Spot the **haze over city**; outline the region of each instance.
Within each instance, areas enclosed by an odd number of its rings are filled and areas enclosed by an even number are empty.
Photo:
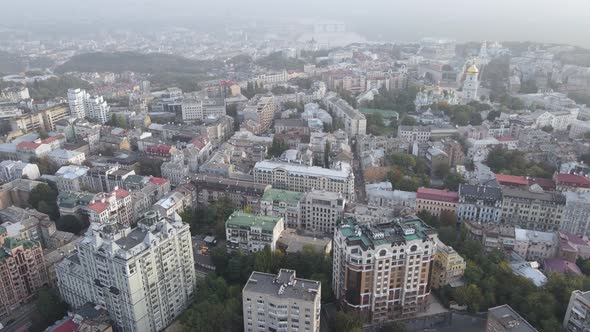
[[[0,13],[0,332],[569,332],[590,331],[590,1],[508,0],[321,1],[221,0],[34,0],[3,2]]]

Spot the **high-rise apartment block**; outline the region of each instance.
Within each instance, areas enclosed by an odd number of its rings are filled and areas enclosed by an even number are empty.
[[[242,291],[244,324],[244,331],[248,332],[265,331],[297,331],[318,332],[320,328],[321,290],[321,282],[297,278],[294,270],[281,269],[278,275],[257,272],[253,272]]]
[[[77,118],[87,118],[95,120],[102,124],[103,124],[110,120],[110,108],[102,96],[92,96],[82,89],[68,89],[68,100],[71,115]]]
[[[333,245],[333,289],[336,297],[344,307],[361,313],[367,321],[375,323],[412,317],[428,309],[430,289],[430,276],[436,252],[437,240],[437,232],[415,216],[388,222],[371,224],[359,224],[355,219],[349,219],[335,230]]]
[[[270,95],[255,95],[249,102],[242,112],[244,120],[242,126],[247,130],[255,134],[260,134],[265,132],[270,128],[274,115],[277,110],[277,107],[274,96]]]
[[[47,284],[47,275],[42,247],[40,243],[36,241],[20,239],[16,237],[9,237],[6,228],[0,226],[0,292],[0,317],[5,317],[15,311],[23,304],[33,299],[37,290]]]
[[[159,217],[155,212],[149,211],[134,229],[116,223],[92,224],[85,236],[77,245],[77,253],[64,259],[56,268],[59,289],[62,297],[74,310],[90,302],[101,306],[109,312],[110,317],[120,331],[130,332],[151,331],[161,331],[174,321],[190,304],[195,290],[195,270],[190,231],[188,224]]]

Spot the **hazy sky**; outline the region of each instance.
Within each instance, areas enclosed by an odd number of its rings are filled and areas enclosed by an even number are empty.
[[[0,18],[22,23],[31,19],[55,20],[63,22],[93,19],[110,19],[119,20],[129,18],[136,20],[157,18],[163,20],[181,17],[198,19],[203,16],[244,17],[254,20],[266,17],[305,17],[344,20],[350,27],[377,32],[388,38],[408,40],[428,36],[450,37],[460,40],[480,40],[487,39],[510,40],[530,40],[572,43],[590,46],[590,0],[403,0],[295,0],[291,1],[279,0],[36,0],[22,1],[8,0],[3,2]]]

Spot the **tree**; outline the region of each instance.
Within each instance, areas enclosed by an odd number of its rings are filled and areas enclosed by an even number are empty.
[[[36,309],[32,316],[32,325],[31,330],[38,331],[42,331],[51,325],[56,321],[62,319],[67,313],[68,307],[66,303],[62,301],[53,289],[45,288],[39,289],[37,294]]]
[[[328,141],[326,141],[324,150],[323,163],[323,167],[325,168],[329,168],[330,164],[331,145],[332,144]]]
[[[349,312],[337,311],[334,317],[334,331],[360,332],[362,331],[362,325],[363,327],[362,319],[359,315],[355,313]]]
[[[381,328],[380,332],[407,332],[406,326],[402,324],[404,323],[397,322],[394,322],[382,328]]]
[[[459,185],[467,182],[466,181],[460,174],[459,174],[455,172],[450,172],[444,177],[443,182],[443,187],[446,189],[453,191],[458,191]]]
[[[74,215],[62,215],[55,223],[57,229],[61,231],[73,233],[79,235],[90,225],[87,221],[81,219]]]
[[[50,216],[51,219],[56,220],[59,216],[59,209],[57,206],[57,191],[52,189],[49,185],[43,183],[38,185],[31,190],[28,203],[34,208],[43,213],[45,213]]]
[[[448,175],[450,172],[450,167],[448,164],[444,163],[436,166],[434,170],[434,174],[437,178],[441,179]]]
[[[500,117],[501,113],[502,112],[495,110],[491,110],[493,111],[488,112],[486,119],[489,121],[493,121],[497,118]]]
[[[576,264],[585,275],[590,275],[590,259],[585,259],[581,257],[580,257],[576,260]]]
[[[31,157],[29,161],[31,163],[33,163],[37,165],[41,174],[54,175],[56,171],[60,168],[59,167],[56,163],[47,156],[46,156],[39,158],[35,157]]]
[[[287,143],[282,139],[275,136],[273,139],[271,147],[269,150],[269,155],[273,156],[274,157],[280,157],[283,153],[285,151],[289,148]]]

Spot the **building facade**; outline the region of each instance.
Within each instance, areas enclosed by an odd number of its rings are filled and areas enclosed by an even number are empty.
[[[503,200],[501,188],[482,185],[460,184],[459,189],[459,201],[457,207],[457,218],[459,221],[468,220],[479,222],[487,222],[498,223],[501,221],[502,213],[502,206]]]
[[[586,331],[590,329],[590,291],[586,291],[574,290],[571,295],[564,319],[563,324],[564,331],[569,332],[573,332]]]
[[[553,192],[546,192],[537,184],[533,184],[528,190],[524,189],[503,188],[503,202],[502,221],[508,223],[520,226],[527,229],[543,231],[557,231],[562,221],[566,200],[564,194]]]
[[[442,212],[455,213],[459,199],[458,193],[445,190],[443,190],[421,187],[417,189],[416,198],[416,207],[417,211],[425,210],[429,212],[434,216],[440,216]]]
[[[297,278],[296,271],[281,269],[277,275],[253,271],[242,292],[244,320],[244,331],[248,332],[265,331],[300,331],[319,332],[320,328],[321,294],[321,283],[317,281]]]
[[[349,164],[343,162],[339,164],[339,169],[330,169],[314,166],[309,166],[294,164],[272,161],[262,161],[255,164],[253,172],[255,182],[259,183],[270,184],[275,188],[303,192],[315,189],[330,191],[338,193],[342,193],[345,198],[350,201],[354,200],[354,174]]]
[[[75,310],[90,302],[101,306],[108,311],[111,319],[117,325],[118,330],[127,332],[154,331],[161,331],[173,322],[191,303],[194,295],[196,282],[191,237],[188,224],[161,218],[154,212],[148,212],[133,230],[116,223],[102,224],[92,224],[86,235],[77,245],[77,253],[64,259],[56,268],[59,289],[62,299]]]
[[[458,280],[462,277],[466,268],[466,261],[451,247],[446,245],[438,240],[432,274],[432,288],[438,289],[448,284]]]
[[[427,310],[431,284],[430,277],[436,251],[437,233],[417,217],[377,224],[359,224],[352,218],[335,230],[333,245],[333,289],[337,300],[347,309],[359,312],[368,322],[377,323],[397,319],[409,318]]]
[[[340,193],[318,190],[311,190],[303,195],[301,202],[301,221],[298,228],[316,234],[333,234],[336,227],[343,218],[346,201]]]
[[[236,211],[228,219],[225,224],[227,245],[229,250],[235,250],[248,253],[261,251],[268,245],[272,251],[276,251],[276,244],[284,228],[284,222],[282,218],[252,215],[244,212]]]

